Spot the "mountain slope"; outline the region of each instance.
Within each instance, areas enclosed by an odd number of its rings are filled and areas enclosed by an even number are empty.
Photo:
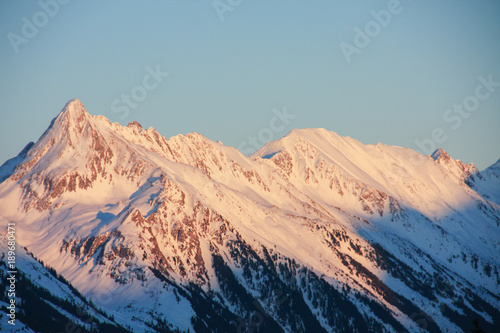
[[[72,283],[84,295],[113,315],[117,322],[136,331],[188,330],[199,332],[231,331],[310,332],[419,331],[468,330],[476,316],[487,329],[500,325],[499,266],[500,210],[497,203],[475,192],[469,181],[476,170],[461,174],[432,157],[422,156],[408,149],[383,145],[369,146],[321,129],[294,130],[283,139],[268,144],[249,158],[233,148],[212,141],[197,133],[165,139],[152,128],[146,130],[134,121],[125,128],[100,116],[90,116],[78,99],[69,102],[38,141],[0,170],[6,177],[0,185],[0,222],[16,221],[19,242]]]
[[[7,242],[3,236],[0,242],[2,256],[0,266],[0,287],[2,291],[9,290],[9,294],[15,293],[17,312],[12,325],[7,321],[13,318],[8,317],[9,312],[7,308],[9,304],[8,292],[3,292],[0,301],[2,308],[0,327],[1,331],[18,332],[62,331],[66,329],[77,330],[81,332],[88,332],[95,330],[110,332],[127,332],[127,330],[115,323],[113,317],[88,302],[84,297],[52,269],[44,267],[43,264],[34,259],[32,254],[28,252],[24,248],[18,247],[16,251],[15,288],[11,288],[6,282],[11,282],[6,278],[11,276],[6,266]]]
[[[498,161],[489,167],[482,171],[474,173],[469,176],[466,181],[469,186],[486,199],[499,205],[500,205],[500,158]]]
[[[351,138],[341,138],[337,134],[324,130],[308,129],[293,131],[283,139],[269,144],[254,154],[254,158],[270,157],[264,160],[275,166],[301,190],[317,202],[322,202],[326,205],[338,207],[352,215],[366,219],[381,229],[398,235],[444,262],[451,261],[456,271],[462,271],[462,262],[456,262],[455,258],[467,255],[465,249],[470,249],[469,255],[479,252],[493,262],[498,261],[499,241],[499,207],[495,203],[485,200],[464,183],[471,173],[461,177],[456,176],[456,170],[450,170],[435,163],[433,158],[422,156],[408,149],[382,145],[366,146]],[[481,273],[466,272],[471,282],[476,283],[481,280]],[[497,281],[491,281],[490,290],[495,290]]]

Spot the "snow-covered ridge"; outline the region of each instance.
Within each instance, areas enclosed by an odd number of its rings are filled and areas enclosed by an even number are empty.
[[[32,253],[27,252],[25,248],[18,246],[16,250],[15,270],[16,286],[13,290],[16,294],[17,310],[15,325],[9,324],[7,320],[1,320],[0,325],[0,330],[11,332],[34,332],[26,326],[38,322],[38,329],[49,327],[56,330],[62,330],[71,325],[77,328],[91,330],[92,326],[99,327],[103,330],[113,328],[121,333],[127,331],[117,327],[111,315],[97,309],[74,291],[74,289],[52,271],[34,258]],[[0,250],[2,262],[0,262],[0,277],[2,277],[2,288],[10,273],[11,269],[7,269],[5,257],[8,249],[6,237],[1,237],[0,242]],[[44,311],[22,305],[34,301],[43,306]],[[40,318],[51,318],[40,326]],[[5,311],[3,315],[5,319],[9,311]],[[1,300],[2,307],[8,305]],[[46,291],[50,292],[48,297]],[[25,282],[29,278],[29,283]]]
[[[195,331],[207,323],[226,322],[219,330],[236,331],[243,318],[256,311],[266,314],[266,327],[273,331],[299,331],[304,330],[349,331],[380,327],[390,331],[416,331],[421,322],[415,313],[427,313],[427,329],[457,330],[463,322],[449,313],[474,313],[492,326],[495,313],[485,303],[497,309],[500,304],[499,287],[500,213],[495,188],[500,174],[496,165],[482,172],[452,159],[444,150],[426,157],[409,149],[380,144],[368,145],[323,129],[294,130],[281,139],[267,144],[249,158],[236,149],[210,140],[197,132],[166,139],[152,128],[144,129],[136,121],[124,126],[87,113],[81,102],[75,99],[66,105],[39,140],[0,169],[5,178],[0,184],[0,224],[16,220],[20,243],[60,273],[89,298],[107,291],[113,295],[113,303],[104,304],[122,324],[140,330],[152,325],[144,317],[159,325],[158,318],[166,318],[170,328]],[[276,302],[278,290],[295,295],[294,302]],[[349,315],[324,304],[342,304],[353,309]],[[209,315],[197,307],[201,302],[215,311]],[[460,295],[468,300],[457,304],[451,295]]]

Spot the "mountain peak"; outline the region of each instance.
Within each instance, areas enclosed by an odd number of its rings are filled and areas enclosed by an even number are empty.
[[[322,136],[330,134],[335,134],[337,133],[333,132],[327,130],[323,128],[305,128],[301,129],[295,128],[290,131],[285,137],[303,137],[305,138],[317,135]]]
[[[135,127],[141,129],[142,129],[142,128],[141,124],[136,121],[131,121],[133,122],[128,122],[130,123],[126,126],[129,127]]]
[[[78,99],[76,98],[72,98],[74,99],[69,100],[66,104],[64,108],[64,109],[68,108],[71,109],[75,107],[83,107],[83,106],[82,102]]]
[[[314,146],[322,145],[325,141],[334,146],[340,146],[352,138],[341,136],[335,132],[322,128],[309,128],[297,129],[292,129],[292,130],[282,138],[268,143],[251,155],[251,158],[261,157],[262,158],[269,158],[281,151],[287,149],[293,150],[296,145],[301,146],[305,141]]]
[[[69,101],[68,101],[64,107],[61,112],[62,113],[66,114],[79,115],[83,113],[86,114],[87,112],[84,107],[82,103],[79,99],[75,98]]]
[[[446,160],[450,158],[449,154],[441,148],[438,148],[430,155],[432,159],[436,161],[441,160]]]
[[[68,129],[71,127],[76,127],[80,129],[80,131],[84,124],[88,119],[89,115],[85,109],[81,101],[75,98],[67,102],[63,109],[56,118],[52,125],[56,124],[58,127]]]
[[[219,145],[196,132],[166,139],[152,128],[145,130],[135,121],[126,127],[87,113],[79,99],[68,102],[41,140],[26,147],[18,157],[0,168],[0,222],[15,222],[20,244],[66,279],[112,318],[94,319],[101,331],[163,331],[247,331],[255,313],[261,316],[259,331],[290,332],[419,331],[468,331],[464,316],[449,315],[454,308],[470,318],[482,318],[481,326],[490,332],[500,325],[500,301],[492,296],[498,290],[499,244],[500,199],[498,169],[478,174],[474,168],[452,159],[442,149],[427,157],[408,149],[385,145],[365,145],[355,139],[322,129],[294,129],[284,138],[268,143],[249,159],[235,148]],[[70,296],[47,278],[53,276],[24,251],[19,252],[19,277],[45,289],[22,298],[57,301],[57,307],[47,318],[88,328],[92,310],[88,302],[83,319],[70,312],[72,304],[60,303],[58,297]],[[124,329],[109,328],[115,316]],[[435,304],[444,304],[446,311],[440,311]],[[0,248],[6,248],[6,239],[0,241]],[[40,321],[48,328],[51,322]],[[0,273],[7,269],[0,265]]]

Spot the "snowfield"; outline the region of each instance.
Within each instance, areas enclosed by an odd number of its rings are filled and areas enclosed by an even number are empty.
[[[247,331],[296,332],[371,332],[469,331],[475,317],[487,331],[500,326],[500,161],[481,172],[439,150],[431,156],[423,156],[409,149],[381,144],[368,145],[323,129],[295,129],[283,138],[269,143],[250,156],[196,133],[165,138],[152,128],[144,129],[134,121],[126,127],[87,113],[79,100],[70,100],[39,140],[0,167],[0,223],[4,229],[9,221],[16,222],[17,242],[71,283],[77,290],[120,325],[131,331],[243,332]],[[38,261],[19,253],[19,266],[34,281],[41,273],[33,273]],[[39,282],[56,297],[64,298],[67,293],[60,285]]]

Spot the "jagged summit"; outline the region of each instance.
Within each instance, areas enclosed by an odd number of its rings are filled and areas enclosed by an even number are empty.
[[[75,139],[83,130],[88,123],[88,122],[92,117],[85,109],[80,100],[76,99],[69,100],[60,112],[52,121],[37,143],[41,143],[46,144],[45,140],[47,137],[51,137],[57,141],[63,140],[63,137],[67,137]],[[58,139],[54,138],[58,137]]]
[[[467,182],[472,176],[478,172],[477,167],[472,163],[468,164],[464,163],[457,159],[458,160],[453,159],[448,153],[441,148],[439,148],[432,153],[429,157],[431,159],[437,164],[444,168],[448,174],[452,177],[456,178],[460,182]]]
[[[269,143],[249,158],[235,148],[218,144],[195,132],[166,139],[153,129],[144,129],[135,121],[126,126],[109,122],[105,117],[89,115],[79,100],[69,101],[41,139],[4,167],[6,180],[0,183],[0,226],[15,220],[19,243],[71,282],[82,293],[132,331],[233,332],[255,330],[273,332],[341,332],[466,331],[468,320],[462,314],[481,318],[481,325],[489,330],[500,326],[499,271],[500,213],[497,170],[471,174],[474,169],[457,161],[441,164],[445,152],[435,153],[436,160],[405,148],[383,145],[368,145],[323,129],[295,129],[283,138]]]
[[[84,107],[82,102],[79,99],[75,98],[70,100],[69,100],[63,108],[61,112],[64,113],[76,113],[87,112]]]
[[[436,161],[441,158],[445,159],[449,159],[450,157],[448,153],[441,148],[438,148],[430,155],[432,159],[436,160]]]
[[[68,122],[67,125],[73,124],[77,124],[83,122],[90,116],[84,107],[81,101],[75,98],[67,102],[66,104],[56,119],[64,120]]]
[[[128,122],[130,123],[126,126],[129,127],[136,127],[140,129],[142,129],[142,128],[141,124],[136,121],[131,121],[133,122]]]

